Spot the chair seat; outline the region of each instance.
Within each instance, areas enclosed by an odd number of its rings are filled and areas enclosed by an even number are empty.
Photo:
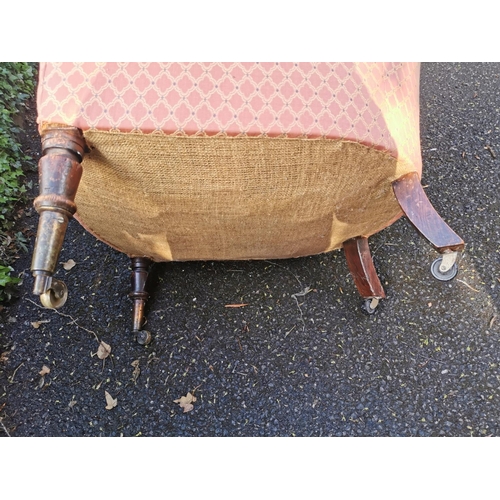
[[[338,249],[346,239],[361,235],[369,236],[389,225],[402,214],[392,191],[391,182],[409,172],[421,172],[419,129],[419,64],[413,63],[41,63],[38,93],[38,122],[41,129],[63,125],[80,128],[90,149],[83,162],[83,175],[76,200],[78,220],[95,236],[131,256],[147,256],[154,260],[281,258],[302,256]]]

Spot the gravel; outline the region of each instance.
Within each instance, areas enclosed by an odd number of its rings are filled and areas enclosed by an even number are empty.
[[[500,265],[499,206],[500,172],[500,63],[427,63],[422,65],[421,94],[421,133],[424,187],[437,211],[467,243],[454,281],[438,282],[430,275],[430,265],[437,255],[404,218],[370,239],[374,262],[388,295],[372,317],[365,314],[341,252],[285,261],[164,263],[153,267],[147,326],[155,338],[147,349],[136,344],[131,333],[130,269],[128,258],[89,236],[75,221],[71,221],[59,262],[73,259],[77,265],[68,272],[60,266],[57,275],[67,283],[70,293],[67,304],[58,312],[42,309],[31,294],[30,255],[24,255],[16,262],[16,272],[24,276],[19,299],[1,311],[0,342],[8,360],[0,366],[1,433],[19,436],[500,436]],[[190,392],[196,396],[193,410],[186,413],[173,401]],[[37,216],[29,208],[22,222],[31,232],[30,253],[33,247]],[[101,339],[112,347],[112,354],[102,361],[96,354]],[[106,410],[105,390],[118,401],[115,408]],[[51,370],[42,381],[39,373],[45,364]],[[225,305],[242,303],[248,306],[228,309]],[[305,295],[292,297],[308,287],[312,290]]]

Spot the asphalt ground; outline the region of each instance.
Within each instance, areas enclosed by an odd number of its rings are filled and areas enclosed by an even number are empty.
[[[60,265],[57,274],[69,287],[69,299],[60,311],[43,310],[31,292],[30,261],[38,215],[29,206],[20,222],[30,236],[30,252],[19,259],[14,270],[24,278],[18,299],[1,311],[0,337],[3,355],[0,378],[1,435],[20,436],[500,436],[500,237],[499,233],[500,143],[500,63],[423,63],[421,81],[421,134],[424,187],[436,210],[466,242],[457,277],[449,283],[440,282],[431,277],[430,266],[437,254],[404,218],[369,239],[375,264],[388,296],[373,316],[365,315],[341,250],[323,255],[284,261],[167,263],[155,265],[151,278],[147,328],[155,337],[147,348],[136,344],[131,333],[130,260],[92,237],[74,220],[70,224],[59,263],[72,259],[77,264],[67,272]],[[189,392],[196,397],[191,411],[185,413],[175,401]],[[101,340],[111,347],[111,354],[103,360],[96,355]],[[36,128],[27,123],[28,138],[36,139]],[[113,399],[107,410],[106,390]],[[51,373],[39,375],[45,365]],[[249,304],[229,309],[228,304]]]

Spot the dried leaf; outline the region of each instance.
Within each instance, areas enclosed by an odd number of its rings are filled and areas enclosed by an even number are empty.
[[[38,373],[43,377],[45,375],[50,373],[50,368],[45,365],[43,365],[42,370]]]
[[[48,323],[51,321],[49,320],[38,320],[40,321],[31,322],[31,325],[36,329],[37,329],[42,325],[40,324]]]
[[[237,308],[244,307],[250,304],[246,303],[243,303],[241,304],[228,304],[224,306],[227,308]]]
[[[97,353],[97,355],[99,359],[104,359],[108,357],[110,355],[111,351],[111,346],[106,343],[102,341],[101,340]]]
[[[130,364],[134,367],[134,369],[132,375],[134,383],[136,382],[141,372],[139,365],[139,360],[136,360]]]
[[[188,392],[186,396],[182,396],[181,398],[174,400],[174,403],[178,403],[181,408],[183,408],[183,413],[185,413],[193,410],[194,407],[192,403],[196,402],[196,397],[189,392]]]
[[[107,405],[105,409],[110,410],[117,406],[117,399],[114,399],[106,390],[105,392],[105,396]]]
[[[67,271],[71,270],[74,266],[75,268],[76,263],[73,259],[69,259],[67,262],[63,263],[63,268]]]

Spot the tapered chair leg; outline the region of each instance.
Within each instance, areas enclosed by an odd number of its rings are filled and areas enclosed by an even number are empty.
[[[346,257],[347,263],[355,284],[361,296],[365,299],[364,308],[369,314],[373,314],[380,300],[386,297],[385,293],[374,266],[368,243],[367,237],[357,237],[348,240],[343,243],[344,252]]]
[[[457,261],[458,254],[464,247],[464,242],[446,223],[438,214],[427,197],[422,187],[417,172],[411,172],[393,182],[393,189],[397,200],[405,215],[419,232],[442,256],[432,264],[431,271],[434,277],[442,281],[452,280],[458,272]]]
[[[150,267],[152,263],[151,259],[136,257],[131,259],[132,272],[131,279],[132,290],[129,295],[133,300],[133,332],[136,337],[138,343],[142,345],[146,345],[150,343],[152,339],[151,332],[141,329],[145,321],[144,312],[146,303],[150,295],[146,290],[146,284]]]
[[[53,278],[69,220],[77,210],[74,201],[82,173],[81,163],[86,149],[85,141],[80,130],[74,127],[48,128],[42,135],[42,151],[43,155],[39,163],[39,182],[40,188],[39,195],[34,202],[35,208],[40,215],[31,268],[34,279],[33,294],[39,295],[43,306],[49,308],[58,308],[63,306],[67,298],[67,288],[63,282]]]

